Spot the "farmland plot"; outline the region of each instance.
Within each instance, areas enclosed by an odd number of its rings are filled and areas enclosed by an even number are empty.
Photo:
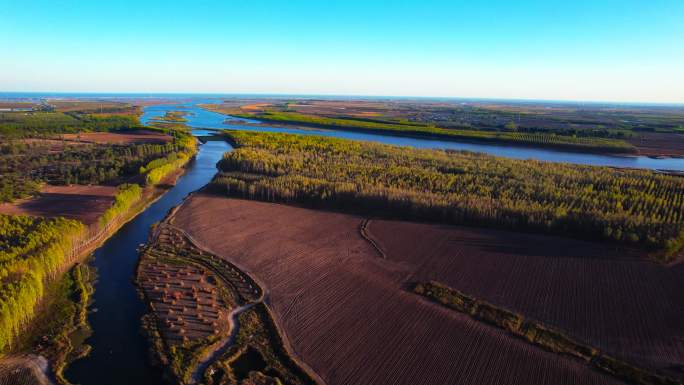
[[[411,262],[380,258],[371,244],[360,235],[359,228],[364,219],[356,216],[197,194],[187,201],[175,215],[175,224],[185,230],[205,249],[238,265],[265,286],[267,302],[293,351],[329,384],[536,384],[606,384],[619,382],[589,369],[581,363],[545,351],[512,338],[503,332],[414,295],[405,289],[416,268]]]
[[[367,234],[374,239],[390,260],[414,267],[409,281],[436,280],[496,304],[562,329],[574,337],[631,362],[645,364],[652,368],[679,373],[684,363],[684,323],[684,294],[681,289],[684,273],[684,265],[668,267],[643,260],[628,250],[618,253],[599,244],[545,236],[537,236],[462,227],[439,226],[395,221],[373,220],[366,226]]]
[[[0,213],[6,214],[39,216],[52,217],[61,216],[66,218],[78,220],[88,225],[94,225],[103,213],[112,205],[117,189],[112,186],[89,185],[53,186],[48,185],[43,188],[39,196],[21,200],[11,203],[0,203]]]

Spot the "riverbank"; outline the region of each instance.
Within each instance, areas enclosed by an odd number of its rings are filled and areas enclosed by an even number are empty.
[[[400,130],[384,128],[366,128],[341,124],[308,122],[296,119],[277,119],[266,116],[242,114],[232,116],[265,122],[287,125],[296,127],[300,126],[304,127],[343,130],[347,131],[365,133],[398,136],[410,138],[443,140],[470,143],[489,143],[532,148],[546,148],[583,153],[621,155],[638,155],[637,149],[628,143],[598,138],[585,138],[581,140],[560,136],[509,132],[497,132],[459,129],[442,129],[439,133],[431,130],[405,129]]]
[[[140,333],[141,319],[146,312],[146,305],[139,296],[137,288],[132,281],[139,259],[137,248],[146,242],[151,226],[161,220],[191,192],[203,187],[216,173],[216,163],[230,147],[224,142],[215,141],[201,145],[194,161],[188,164],[184,172],[170,189],[131,221],[127,223],[100,247],[95,252],[95,257],[92,264],[99,271],[93,298],[94,304],[88,316],[88,321],[94,333],[85,341],[93,348],[88,356],[73,363],[65,372],[66,378],[73,383],[102,385],[127,383],[164,384],[161,370],[150,365],[149,352],[149,340]]]
[[[574,151],[571,147],[602,147],[612,153],[620,147],[637,149],[640,156],[674,156],[684,154],[684,116],[681,109],[653,109],[643,106],[613,109],[585,106],[578,109],[572,106],[560,106],[554,103],[523,104],[511,103],[481,103],[474,101],[464,101],[460,103],[437,103],[429,101],[350,100],[346,98],[322,100],[313,98],[307,100],[285,99],[254,101],[224,100],[219,103],[205,103],[199,106],[228,115],[243,117],[252,122],[256,119],[276,123],[334,129],[346,129],[363,128],[381,130],[391,130],[390,134],[403,131],[416,131],[422,135],[441,134],[461,136],[459,141],[473,139],[496,139],[515,146],[521,141],[541,147],[553,146],[557,144],[570,145],[567,150]]]
[[[514,159],[533,159],[553,163],[567,163],[585,165],[662,170],[684,171],[684,159],[670,158],[657,159],[644,156],[622,156],[575,152],[519,146],[513,146],[479,143],[467,143],[462,141],[432,140],[425,138],[412,138],[393,135],[382,135],[330,129],[303,129],[292,126],[284,126],[261,124],[257,121],[251,120],[247,122],[220,113],[209,111],[198,106],[205,104],[217,104],[217,100],[205,99],[173,104],[146,108],[141,118],[142,122],[150,122],[155,117],[180,108],[191,113],[185,117],[189,120],[186,125],[197,129],[234,130],[286,133],[332,137],[361,141],[365,141],[418,148],[423,148],[478,152]]]
[[[98,221],[91,223],[86,232],[70,241],[71,249],[65,251],[65,263],[58,267],[58,271],[49,278],[44,284],[46,288],[45,293],[38,301],[35,312],[36,318],[29,323],[25,332],[20,334],[9,353],[13,357],[23,352],[32,351],[44,355],[49,365],[50,377],[58,383],[69,383],[63,376],[63,371],[70,362],[87,354],[89,350],[88,345],[81,345],[87,336],[86,310],[89,304],[92,291],[92,280],[82,279],[87,273],[88,268],[83,265],[85,259],[90,255],[122,227],[136,217],[165,194],[184,172],[184,166],[178,168],[168,173],[159,183],[139,189],[137,195],[131,195],[120,202],[119,194],[124,194],[122,189],[117,195],[116,203],[104,212]],[[56,318],[44,316],[62,314]],[[79,334],[78,338],[71,338],[75,334]]]
[[[185,384],[233,384],[244,380],[277,381],[293,384],[311,384],[322,383],[313,372],[292,356],[264,300],[264,291],[254,279],[232,263],[222,259],[199,247],[189,236],[172,225],[174,211],[152,232],[150,241],[142,251],[136,281],[150,308],[144,323],[156,357],[174,383]]]
[[[564,135],[545,132],[526,132],[515,129],[481,130],[463,127],[444,128],[437,125],[406,121],[382,120],[354,117],[349,116],[336,118],[320,115],[311,115],[276,109],[265,109],[255,112],[248,112],[232,107],[227,109],[218,104],[204,104],[200,107],[216,112],[226,114],[234,117],[279,124],[360,132],[454,141],[488,142],[519,146],[523,146],[556,148],[569,151],[605,154],[631,154],[636,153],[636,148],[629,143],[619,139],[589,136]]]

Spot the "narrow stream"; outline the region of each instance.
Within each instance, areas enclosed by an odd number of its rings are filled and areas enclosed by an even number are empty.
[[[133,280],[138,258],[137,247],[146,241],[152,224],[163,219],[170,209],[178,205],[190,193],[197,190],[207,184],[217,172],[216,164],[225,152],[231,149],[230,145],[221,141],[210,141],[200,147],[197,157],[188,167],[186,172],[174,187],[133,220],[125,225],[99,248],[94,253],[93,265],[98,269],[98,280],[95,285],[94,304],[88,319],[94,333],[86,342],[93,347],[91,354],[87,357],[73,363],[66,371],[66,378],[73,383],[82,385],[137,384],[153,385],[164,384],[161,374],[161,369],[151,366],[148,355],[148,342],[141,332],[141,318],[146,312],[146,305],[139,297]]]

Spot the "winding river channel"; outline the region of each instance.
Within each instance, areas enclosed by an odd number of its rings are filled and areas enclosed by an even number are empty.
[[[232,148],[224,141],[210,141],[200,146],[196,159],[189,165],[185,174],[178,180],[177,184],[133,220],[124,225],[119,231],[95,251],[92,264],[98,269],[98,279],[95,285],[93,309],[88,319],[94,333],[86,342],[93,347],[91,354],[85,358],[75,362],[66,370],[66,376],[72,383],[84,385],[144,384],[148,385],[163,384],[161,370],[150,365],[148,357],[148,342],[141,332],[141,318],[146,312],[146,305],[139,297],[133,280],[138,258],[137,246],[147,241],[151,225],[163,219],[172,208],[180,204],[187,195],[207,184],[217,172],[216,164],[225,152]]]
[[[409,146],[419,148],[433,148],[470,151],[487,153],[493,155],[518,159],[534,159],[543,161],[629,168],[642,168],[646,169],[684,171],[684,158],[654,158],[643,156],[628,156],[606,155],[563,151],[520,146],[515,146],[451,141],[373,134],[327,129],[317,129],[285,127],[248,120],[246,125],[243,120],[199,108],[197,104],[221,102],[219,100],[203,100],[184,103],[152,106],[146,108],[140,120],[145,124],[157,117],[162,116],[168,111],[182,110],[189,113],[187,125],[194,128],[247,130],[254,131],[290,133],[327,136],[355,140],[377,142],[394,145]]]
[[[73,383],[85,385],[132,384],[164,384],[160,369],[150,365],[147,340],[141,333],[141,317],[146,313],[146,305],[139,297],[133,280],[138,258],[137,247],[147,240],[151,225],[163,219],[170,209],[180,204],[187,195],[207,184],[217,172],[215,165],[225,152],[231,149],[230,145],[222,141],[210,141],[201,146],[195,160],[189,164],[187,171],[169,191],[121,229],[95,251],[92,264],[98,269],[98,279],[95,285],[94,302],[88,319],[94,333],[86,342],[94,348],[89,356],[73,363],[66,372],[66,377]],[[625,157],[575,153],[519,147],[453,142],[327,130],[301,129],[268,125],[234,119],[196,107],[204,100],[179,104],[151,106],[146,108],[140,120],[145,124],[168,111],[181,109],[188,112],[188,126],[195,128],[194,135],[207,135],[207,131],[201,129],[235,129],[289,133],[312,134],[425,148],[441,148],[484,152],[505,157],[608,166],[674,170],[684,171],[684,159],[654,159],[646,157]]]

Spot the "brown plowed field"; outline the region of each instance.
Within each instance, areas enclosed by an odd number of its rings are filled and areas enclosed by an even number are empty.
[[[146,143],[167,143],[171,141],[172,137],[159,132],[143,130],[139,131],[127,133],[103,132],[95,132],[71,134],[63,134],[62,136],[65,140],[70,141],[103,144],[123,144]]]
[[[0,213],[7,214],[53,217],[60,216],[81,221],[87,225],[95,224],[104,211],[112,205],[117,188],[112,186],[93,186],[73,185],[71,186],[46,186],[41,192],[39,196],[10,203],[0,203]]]
[[[411,266],[412,274],[408,279],[414,281],[436,280],[475,296],[562,329],[572,336],[629,361],[661,369],[684,365],[684,290],[684,265],[668,267],[646,261],[625,251],[617,252],[599,244],[546,236],[539,236],[461,227],[374,220],[367,227],[367,234],[375,240],[391,261]]]
[[[295,353],[329,384],[605,384],[618,382],[591,370],[579,362],[547,352],[470,318],[423,299],[405,289],[407,283],[421,267],[409,260],[383,259],[358,230],[363,218],[355,216],[252,201],[239,200],[198,194],[187,201],[176,214],[174,223],[185,230],[206,249],[242,267],[265,286],[267,298]]]
[[[628,141],[632,144],[637,147],[640,155],[653,156],[675,156],[684,157],[684,134],[670,133],[638,133],[636,138],[629,139]]]
[[[126,111],[130,109],[130,105],[126,103],[109,101],[91,100],[86,100],[76,99],[72,100],[62,99],[48,99],[48,103],[54,107],[56,111],[63,112],[97,112],[105,110],[109,111],[114,110],[121,110]]]
[[[20,109],[29,108],[29,109],[35,106],[37,104],[30,102],[13,102],[5,101],[7,102],[0,101],[0,109]]]

